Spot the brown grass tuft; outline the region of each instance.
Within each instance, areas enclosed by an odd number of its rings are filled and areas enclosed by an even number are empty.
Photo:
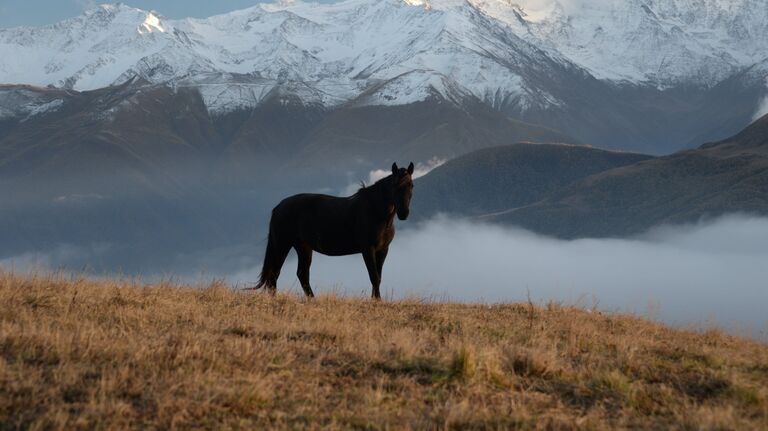
[[[132,281],[98,281],[54,275],[17,276],[0,273],[0,429],[224,429],[259,428],[296,429],[612,429],[616,428],[737,429],[768,429],[768,346],[715,331],[700,333],[675,330],[631,316],[592,313],[557,305],[512,304],[491,306],[409,302],[383,303],[324,295],[311,302],[288,295],[271,296],[233,291],[219,281],[200,289],[165,284],[147,285]]]

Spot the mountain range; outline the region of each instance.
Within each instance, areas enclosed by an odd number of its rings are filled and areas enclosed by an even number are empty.
[[[204,19],[166,19],[159,13],[117,4],[104,4],[71,19],[40,28],[20,27],[0,30],[0,83],[49,86],[68,91],[90,91],[132,82],[142,85],[164,86],[175,92],[190,89],[198,93],[209,115],[217,118],[274,104],[294,104],[312,110],[332,111],[374,106],[399,108],[434,99],[461,107],[480,103],[505,116],[557,130],[581,142],[608,148],[663,154],[729,136],[753,121],[768,91],[768,9],[765,0],[429,0],[348,0],[327,4],[287,1],[265,4]],[[42,116],[63,106],[65,98],[20,99],[3,93],[0,97],[0,117]],[[123,102],[109,112],[132,109],[136,106]]]

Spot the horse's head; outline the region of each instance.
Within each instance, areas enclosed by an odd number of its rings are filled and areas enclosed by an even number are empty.
[[[400,220],[406,220],[409,215],[409,210],[413,186],[412,175],[414,171],[414,164],[410,163],[407,169],[405,168],[398,168],[397,164],[393,163],[392,167],[393,201],[397,215]]]

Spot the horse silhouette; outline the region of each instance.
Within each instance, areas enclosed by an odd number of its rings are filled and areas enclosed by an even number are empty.
[[[313,250],[332,257],[362,253],[372,286],[372,298],[380,300],[380,285],[383,266],[388,253],[389,246],[395,235],[394,216],[404,221],[408,218],[413,186],[412,175],[415,170],[412,162],[407,168],[398,168],[397,164],[393,162],[391,174],[368,187],[364,186],[353,195],[345,198],[316,194],[299,194],[284,199],[273,209],[270,221],[267,246],[263,266],[258,284],[249,290],[256,290],[263,287],[274,294],[281,269],[291,248],[295,249],[298,257],[297,276],[307,297],[314,297],[310,284],[310,270]]]

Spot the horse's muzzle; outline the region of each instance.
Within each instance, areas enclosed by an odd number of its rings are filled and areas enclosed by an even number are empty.
[[[409,210],[404,210],[406,211],[398,211],[397,213],[398,219],[403,221],[408,219],[409,214]]]

